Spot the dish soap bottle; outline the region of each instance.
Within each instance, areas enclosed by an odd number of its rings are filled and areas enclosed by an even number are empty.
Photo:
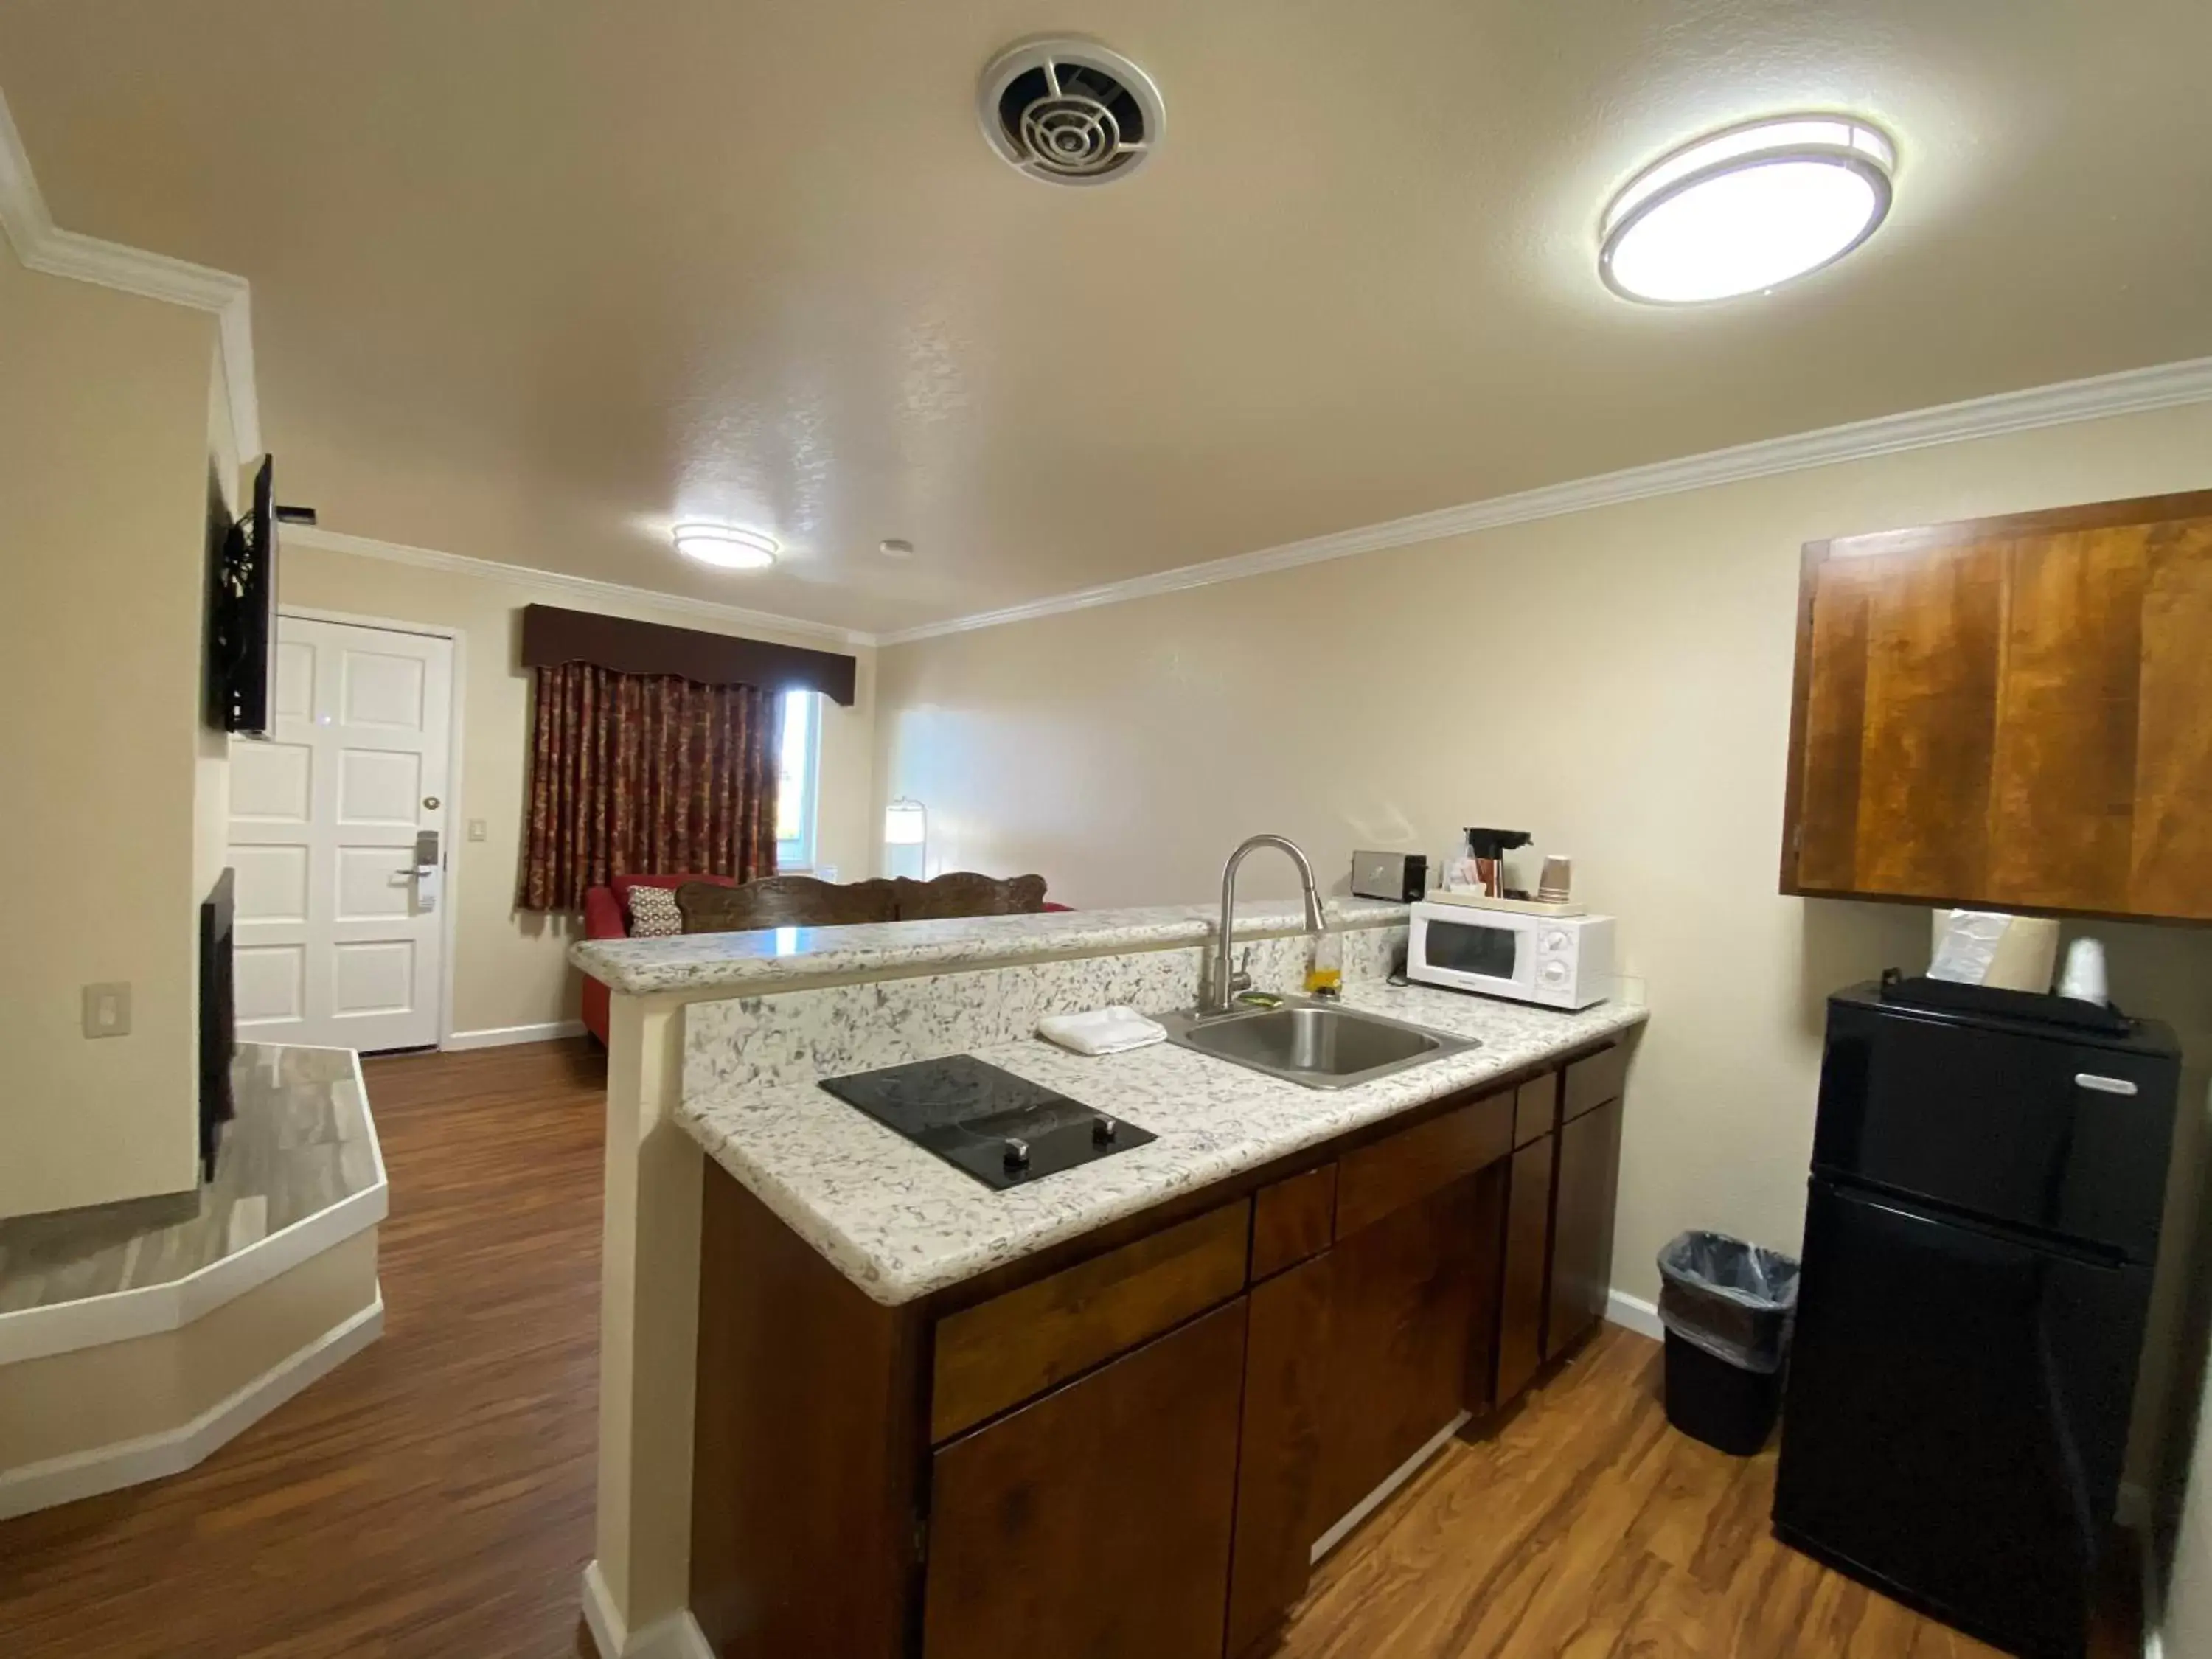
[[[1341,994],[1343,939],[1340,933],[1324,931],[1315,937],[1310,963],[1305,977],[1304,988],[1307,995],[1334,999]]]

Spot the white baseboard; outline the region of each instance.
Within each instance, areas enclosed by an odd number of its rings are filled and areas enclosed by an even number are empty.
[[[2163,1659],[2163,1590],[2154,1554],[2154,1541],[2152,1530],[2147,1524],[2139,1530],[2138,1542],[2142,1567],[2141,1577],[2142,1659]]]
[[[688,1608],[669,1614],[632,1638],[620,1610],[616,1607],[597,1559],[589,1562],[582,1576],[582,1613],[601,1659],[717,1659],[713,1650]]]
[[[453,1032],[441,1045],[443,1050],[452,1052],[571,1038],[584,1035],[586,1028],[580,1018],[562,1021]]]
[[[613,1601],[597,1559],[592,1559],[582,1572],[580,1610],[601,1659],[621,1659],[627,1638],[626,1626]]]
[[[185,1425],[172,1430],[0,1472],[0,1520],[178,1474],[189,1469],[373,1341],[381,1331],[385,1308],[380,1290],[374,1302]]]
[[[1426,1465],[1472,1418],[1472,1413],[1462,1411],[1334,1524],[1310,1547],[1310,1562],[1318,1562]]]
[[[1614,1290],[1610,1291],[1605,1317],[1607,1322],[1656,1340],[1663,1340],[1664,1331],[1656,1304]]]

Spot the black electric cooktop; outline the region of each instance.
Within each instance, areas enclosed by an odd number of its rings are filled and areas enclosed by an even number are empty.
[[[1152,1141],[1152,1134],[965,1054],[821,1080],[821,1087],[992,1188],[1006,1188]]]

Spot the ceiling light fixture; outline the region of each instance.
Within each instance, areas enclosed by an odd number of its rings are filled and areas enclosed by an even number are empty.
[[[775,563],[780,544],[763,533],[734,526],[696,522],[676,525],[672,534],[677,551],[691,559],[720,569],[754,569],[766,568]]]
[[[1600,272],[1607,287],[1627,299],[1658,304],[1694,304],[1757,292],[1822,268],[1857,247],[1881,225],[1890,206],[1895,151],[1890,139],[1865,121],[1838,116],[1793,116],[1754,122],[1698,140],[1644,170],[1614,198],[1602,218]]]

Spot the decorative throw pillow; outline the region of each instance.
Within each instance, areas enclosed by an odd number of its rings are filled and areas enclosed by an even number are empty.
[[[672,890],[641,884],[633,886],[629,893],[630,937],[665,937],[679,935],[683,931],[683,920]]]

